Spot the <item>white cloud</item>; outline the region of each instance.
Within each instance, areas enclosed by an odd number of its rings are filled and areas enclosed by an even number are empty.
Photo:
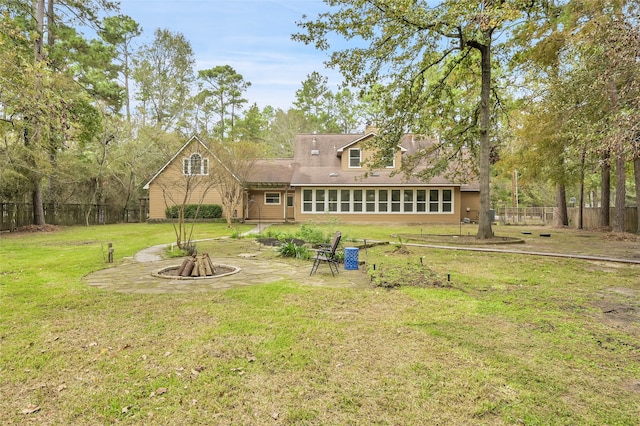
[[[207,69],[220,65],[230,65],[248,81],[253,83],[246,94],[250,104],[256,103],[262,108],[268,105],[284,109],[291,107],[297,90],[301,87],[301,82],[314,71],[328,77],[331,87],[334,91],[341,79],[337,72],[325,69],[323,62],[326,58],[326,52],[316,52],[313,47],[292,41],[290,36],[300,30],[294,22],[301,20],[303,13],[311,18],[326,7],[321,0],[279,0],[275,1],[251,0],[122,0],[122,11],[140,23],[144,29],[143,42],[150,42],[155,28],[166,28],[174,32],[180,32],[190,41],[196,57],[196,69]]]

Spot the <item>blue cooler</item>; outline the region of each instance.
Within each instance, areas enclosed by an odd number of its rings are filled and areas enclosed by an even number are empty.
[[[346,247],[344,250],[344,270],[358,270],[359,262],[359,249],[354,247]]]

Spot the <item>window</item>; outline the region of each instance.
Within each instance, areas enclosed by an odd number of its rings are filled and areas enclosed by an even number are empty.
[[[332,212],[336,212],[338,207],[338,190],[334,189],[330,189],[329,191],[328,189],[328,211]]]
[[[187,176],[196,175],[208,175],[208,159],[203,157],[198,153],[193,153],[190,157],[183,159],[183,174]]]
[[[324,212],[325,210],[325,190],[323,189],[317,189],[316,191],[315,206],[316,204],[315,211],[318,212]]]
[[[405,189],[404,192],[404,212],[413,212],[413,201],[414,191],[410,189]]]
[[[450,189],[436,190],[436,189],[429,190],[429,213],[453,213],[453,191]]]
[[[426,212],[426,190],[417,190],[416,193],[416,211],[419,212]]]
[[[264,196],[265,196],[265,205],[279,205],[280,203],[280,193],[278,192],[266,192]]]
[[[381,212],[387,212],[388,210],[388,190],[383,189],[378,191],[378,211]]]
[[[363,191],[361,190],[354,190],[353,193],[353,211],[356,212],[362,212],[363,210]]]
[[[344,212],[349,212],[350,210],[350,195],[351,191],[347,189],[347,190],[342,189],[344,190],[341,190],[341,211]]]
[[[345,189],[323,188],[302,189],[302,211],[306,213],[360,213],[365,212],[369,214],[422,214],[429,213],[433,214],[454,213],[454,193],[452,189],[421,189],[407,188],[389,189],[361,188]],[[277,203],[278,193],[274,193],[273,205]],[[289,205],[294,205],[292,200]]]
[[[439,210],[439,190],[435,190],[433,189],[429,191],[429,212],[438,212]]]
[[[452,190],[442,190],[442,212],[452,212],[453,203],[452,198]]]
[[[353,148],[349,149],[349,167],[352,168],[360,168],[361,166],[361,150],[358,148]]]
[[[376,190],[372,189],[368,189],[367,191],[366,189],[366,211],[369,212],[375,212],[376,202]]]
[[[395,166],[395,155],[391,154],[393,155],[387,156],[385,156],[383,160],[383,163],[386,168],[394,168]]]
[[[303,189],[303,211],[306,212],[312,212],[313,210],[313,191],[309,189],[305,189],[304,191]]]
[[[391,206],[391,211],[394,212],[400,212],[400,206],[401,208],[400,201],[400,190],[392,190],[391,193],[392,197],[390,198],[392,199]]]
[[[294,207],[294,196],[292,195],[287,195],[287,207]]]

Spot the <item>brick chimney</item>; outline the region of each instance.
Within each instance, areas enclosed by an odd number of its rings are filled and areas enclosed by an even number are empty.
[[[372,133],[377,134],[378,132],[377,127],[370,122],[367,122],[365,127],[364,134],[367,134]]]

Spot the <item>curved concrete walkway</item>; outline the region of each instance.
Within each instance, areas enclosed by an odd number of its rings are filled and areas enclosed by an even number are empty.
[[[596,261],[635,264],[640,265],[640,259],[620,258],[616,258],[600,256],[579,254],[572,254],[548,252],[503,249],[476,247],[446,246],[441,245],[417,244],[407,243],[406,246],[415,246],[439,249],[443,249],[463,251],[488,252],[500,253],[519,254],[534,256],[540,256],[566,258]]]

